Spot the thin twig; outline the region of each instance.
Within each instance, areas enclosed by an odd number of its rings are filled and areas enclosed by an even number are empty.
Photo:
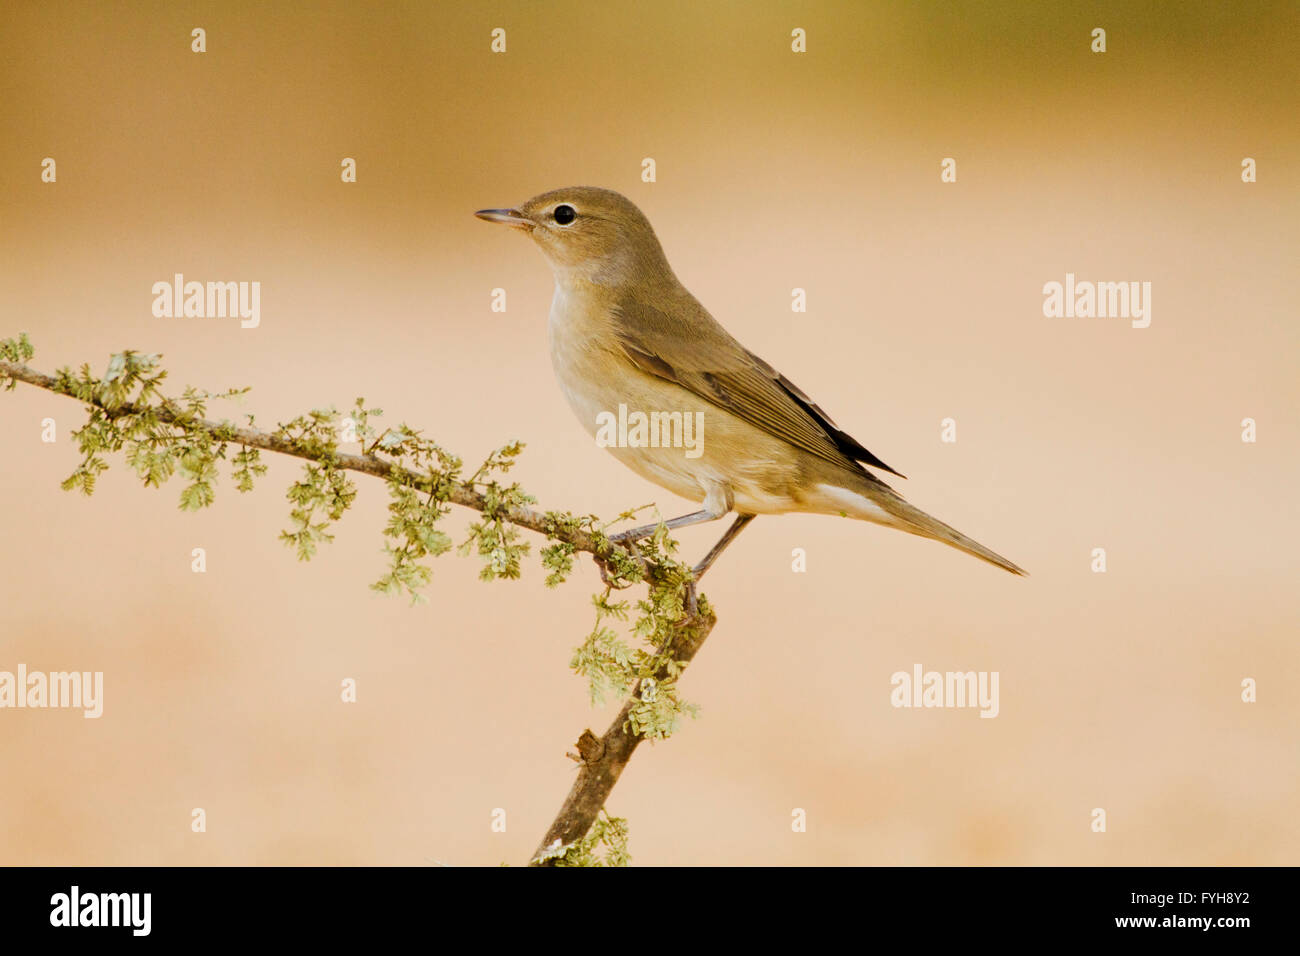
[[[288,439],[258,429],[204,419],[189,418],[166,407],[152,406],[160,421],[205,431],[222,441],[261,449],[307,460],[319,461],[324,458],[319,452]],[[511,507],[500,512],[500,516],[516,525],[570,544],[577,550],[600,556],[610,555],[613,547],[582,531],[555,528],[543,513],[524,507]],[[331,464],[334,468],[358,472],[385,479],[404,470],[371,454],[361,455],[335,451]],[[60,394],[69,394],[58,387],[58,378],[24,366],[0,360],[0,379],[11,378]],[[448,501],[484,513],[490,512],[486,497],[466,482],[453,482]],[[111,409],[95,400],[89,403],[113,417],[140,413],[143,409],[129,402]],[[419,486],[422,482],[421,476],[408,472],[413,484]]]

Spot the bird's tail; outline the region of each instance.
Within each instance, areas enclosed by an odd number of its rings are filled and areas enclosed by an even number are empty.
[[[1028,573],[1012,562],[907,502],[894,489],[870,475],[860,477],[851,483],[840,480],[818,485],[824,497],[818,502],[827,513],[837,513],[877,523],[941,542],[1017,575],[1024,576]]]
[[[1016,575],[1027,576],[1027,572],[1012,562],[941,521],[922,511],[895,494],[875,497],[877,502],[897,520],[894,526],[911,533],[938,541],[983,560]]]

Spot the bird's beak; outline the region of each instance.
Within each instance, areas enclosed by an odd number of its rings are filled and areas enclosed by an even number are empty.
[[[487,209],[477,211],[475,215],[479,218],[489,222],[503,224],[517,228],[529,229],[535,224],[517,209]]]

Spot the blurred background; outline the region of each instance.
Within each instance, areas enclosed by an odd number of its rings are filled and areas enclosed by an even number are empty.
[[[654,500],[666,516],[688,509],[596,448],[553,383],[545,329],[552,277],[530,241],[471,216],[562,185],[597,184],[627,193],[653,221],[678,276],[732,333],[810,393],[844,429],[910,478],[894,483],[909,499],[1030,570],[1020,580],[935,543],[833,517],[789,516],[756,521],[705,582],[720,621],[681,687],[702,713],[670,741],[639,750],[607,807],[630,821],[636,864],[1296,864],[1300,841],[1298,464],[1296,259],[1300,236],[1300,7],[1285,3],[474,3],[10,3],[0,13],[0,338],[30,332],[39,370],[89,362],[99,375],[122,348],[163,353],[175,387],[253,387],[242,408],[266,425],[361,395],[473,462],[515,437],[529,445],[513,475],[543,506],[608,516]],[[76,402],[23,386],[0,396],[0,669],[104,671],[104,717],[63,710],[0,710],[0,862],[11,864],[518,864],[526,861],[573,781],[566,753],[586,726],[603,732],[615,709],[593,710],[568,658],[591,626],[592,563],[552,593],[534,556],[519,582],[478,583],[476,561],[442,557],[423,607],[375,595],[387,493],[366,477],[334,543],[305,565],[277,540],[300,464],[273,457],[256,493],[239,497],[225,475],[213,509],[179,513],[179,483],[144,491],[118,457],[91,500],[58,489],[80,459],[68,434],[84,419]],[[913,668],[1000,672],[1000,714],[891,708],[889,675]],[[153,318],[151,285],[180,271],[189,279],[261,281],[261,321]],[[1152,282],[1152,323],[1043,317],[1043,284],[1079,279]],[[682,531],[685,555],[703,555],[722,527]],[[357,159],[358,182],[340,183],[342,158]],[[358,681],[358,703],[339,702],[342,679]],[[192,548],[207,549],[207,574],[191,573]],[[42,158],[57,160],[57,184],[40,182]],[[957,160],[957,183],[940,183],[942,158]],[[808,312],[791,313],[792,288],[807,289]],[[1242,158],[1258,161],[1258,183],[1241,182]],[[39,441],[43,418],[57,421],[58,443]],[[495,287],[508,290],[508,312],[489,311]],[[190,832],[192,808],[206,809],[207,833]],[[1240,701],[1244,678],[1258,681],[1258,703]],[[1091,832],[1092,808],[1107,810],[1107,833]],[[807,30],[807,53],[791,53],[792,29]],[[190,52],[193,28],[206,29],[207,53]],[[1107,53],[1090,52],[1093,28],[1106,29]],[[1092,573],[1092,548],[1106,548],[1108,571]],[[507,53],[489,51],[495,27],[507,30]],[[791,832],[792,809],[807,811],[807,833]],[[957,442],[940,442],[942,419],[956,420]],[[792,572],[792,548],[806,549],[807,573]],[[1240,440],[1245,417],[1257,420],[1258,442]],[[657,182],[641,182],[643,158],[657,161]]]

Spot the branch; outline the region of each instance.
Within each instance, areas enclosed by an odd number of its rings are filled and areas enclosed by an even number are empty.
[[[453,482],[449,490],[448,501],[487,514],[499,516],[516,525],[570,544],[576,549],[601,558],[608,558],[615,551],[612,544],[580,530],[559,527],[543,513],[519,505],[494,511],[484,494],[463,482]],[[322,461],[326,457],[318,450],[256,428],[237,426],[232,423],[190,418],[177,411],[164,407],[155,409],[158,420],[201,431],[221,440],[311,461]],[[331,461],[332,467],[388,479],[397,472],[418,487],[424,481],[423,477],[395,466],[371,453],[363,455],[335,452]],[[60,387],[60,379],[24,365],[0,360],[0,380],[10,378],[72,398],[68,389]],[[138,414],[144,409],[130,402],[110,408],[97,399],[87,402],[111,417]]]
[[[530,866],[552,866],[561,860],[569,847],[584,836],[593,824],[642,738],[632,731],[629,716],[641,696],[649,691],[646,680],[638,681],[629,699],[601,737],[596,737],[590,729],[584,731],[576,744],[581,765],[578,776],[558,814],[534,854]],[[678,623],[664,656],[667,660],[654,673],[655,684],[669,676],[669,659],[684,667],[695,656],[716,623],[716,615],[710,610],[693,619],[684,618]]]
[[[681,592],[690,579],[689,570],[657,556],[655,549],[669,541],[656,538],[627,552],[610,542],[603,533],[591,534],[575,522],[515,504],[506,504],[476,489],[472,481],[450,479],[438,481],[376,456],[372,450],[356,455],[287,436],[283,428],[275,433],[202,417],[164,397],[159,405],[104,398],[109,380],[91,381],[86,370],[80,383],[65,370],[53,376],[0,356],[0,386],[18,381],[78,400],[110,419],[146,415],[190,434],[201,433],[214,442],[264,450],[325,465],[332,471],[352,471],[436,493],[442,499],[543,535],[594,556],[602,569],[614,571],[613,585],[638,568],[650,587],[650,598],[640,606],[663,639],[651,664],[650,676],[636,680],[627,701],[601,738],[587,729],[577,743],[580,773],[529,865],[561,866],[576,848],[578,858],[590,858],[591,834],[605,803],[647,729],[656,737],[668,734],[654,717],[656,695],[664,695],[661,705],[682,708],[675,698],[675,681],[686,664],[693,659],[716,623],[716,616],[704,601],[693,615],[682,607]],[[0,343],[13,358],[30,358],[31,348],[25,339]],[[608,602],[609,591],[596,604],[603,614],[618,613]],[[146,382],[140,396],[159,393],[149,390],[161,377]],[[132,353],[125,353],[129,372]]]

